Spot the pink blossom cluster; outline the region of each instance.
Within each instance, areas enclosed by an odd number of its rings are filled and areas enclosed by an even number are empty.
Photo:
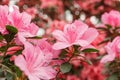
[[[119,1],[113,0],[114,1],[106,0],[67,0],[28,0],[30,1],[24,0],[19,0],[15,3],[19,8],[13,6],[13,11],[9,11],[9,6],[5,5],[0,5],[0,69],[0,73],[8,80],[10,79],[8,75],[13,76],[13,80],[106,80],[116,80],[116,78],[120,79],[120,53],[119,55],[120,49],[120,13],[117,9],[119,8]],[[98,19],[98,25],[92,24],[92,20],[94,17]],[[1,0],[0,4],[8,4],[9,0]],[[71,18],[71,22],[67,22],[67,17]],[[39,36],[38,32],[42,33],[44,30],[43,35]],[[81,16],[86,18],[81,22]],[[0,77],[1,80],[1,74]]]
[[[59,30],[55,30],[52,34],[53,34],[53,38],[54,36],[57,40],[57,41],[53,46],[53,48],[57,50],[67,48],[65,47],[69,47],[73,45],[79,45],[83,47],[85,47],[89,45],[90,45],[91,42],[97,37],[98,33],[96,29],[92,28],[88,28],[88,26],[82,22],[81,21],[77,21],[77,19],[74,23],[65,25],[64,28],[64,30],[63,31]],[[90,36],[92,37],[89,36],[92,35],[94,36]],[[92,34],[96,34],[94,35]]]
[[[120,26],[120,22],[119,24],[120,20],[120,13],[117,11],[110,11],[109,13],[105,13],[103,14],[101,19],[103,24],[108,24],[112,26],[112,27],[116,27]]]
[[[52,59],[53,55],[51,51],[53,50],[48,48],[52,47],[51,46],[50,44],[46,42],[46,40],[39,41],[40,45],[41,43],[45,43],[47,47],[41,46],[36,44],[38,44],[35,40],[36,45],[37,46],[35,46],[28,41],[27,40],[26,38],[28,37],[32,37],[35,36],[39,28],[38,27],[38,26],[33,23],[31,23],[31,16],[25,12],[20,13],[18,9],[14,7],[14,8],[13,12],[9,12],[8,7],[9,6],[0,6],[0,20],[1,18],[0,24],[1,22],[0,27],[0,32],[4,35],[8,33],[5,26],[8,25],[14,26],[17,30],[18,28],[18,33],[16,34],[15,43],[19,45],[24,45],[24,50],[23,50],[21,55],[14,57],[15,65],[19,67],[24,73],[27,77],[28,75],[29,80],[35,80],[46,79],[50,79],[54,77],[56,72],[55,71],[52,67],[52,66],[49,65]],[[8,51],[12,50],[16,50],[19,48],[15,47],[11,47],[13,48],[8,49]],[[6,54],[10,54],[12,53],[8,53]],[[14,53],[13,51],[12,54]]]

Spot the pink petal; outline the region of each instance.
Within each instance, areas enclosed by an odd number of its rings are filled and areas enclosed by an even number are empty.
[[[28,27],[28,29],[26,30],[30,31],[28,32],[34,35],[38,32],[39,28],[38,26],[33,23],[31,23]]]
[[[1,6],[0,4],[0,32],[3,34],[5,34],[6,30],[5,26],[8,24],[8,13],[9,9],[8,11],[8,6]]]
[[[103,57],[100,62],[103,63],[105,63],[109,61],[113,61],[115,57],[116,56],[109,55],[107,55]]]
[[[23,56],[22,55],[18,55],[20,56],[15,57],[15,65],[19,67],[22,71],[26,71],[27,70],[26,66],[27,66],[26,62]]]
[[[89,28],[84,34],[81,39],[86,40],[88,43],[89,41],[89,45],[94,39],[95,41],[95,39],[98,35],[98,34],[97,30],[93,28]]]
[[[20,46],[21,44],[22,42],[22,44],[26,42],[26,37],[31,37],[35,36],[27,32],[18,32],[17,35],[16,41]]]
[[[78,32],[77,39],[80,38],[83,34],[88,28],[88,27],[85,23],[81,22],[83,21],[75,20],[73,24],[75,25],[77,29],[76,30],[77,34]]]
[[[51,79],[55,77],[56,72],[53,68],[48,66],[49,67],[41,67],[37,70],[39,71],[37,71],[33,74],[40,78],[46,80],[47,80]]]
[[[78,45],[79,45],[83,47],[90,45],[89,44],[87,41],[83,40],[79,40],[77,41],[73,44]]]
[[[57,50],[64,49],[70,46],[70,45],[64,42],[57,42],[53,45],[53,49]]]
[[[101,18],[101,19],[104,24],[108,24],[107,20],[108,22],[108,13],[104,13]]]
[[[109,61],[113,61],[115,58],[115,54],[109,46],[105,46],[106,52],[107,50],[108,55],[104,56],[100,62],[103,63],[105,63]]]
[[[114,52],[112,48],[111,50],[111,46],[108,46],[111,44],[107,45],[106,44],[105,48],[108,54],[114,56],[115,56],[115,50]]]
[[[38,77],[33,74],[34,75],[30,74],[28,76],[29,80],[40,80]]]
[[[30,24],[32,18],[28,13],[24,12],[20,14],[23,16],[21,16],[22,18],[23,24],[26,25]]]
[[[35,49],[35,48],[31,43],[27,42],[24,43],[25,48],[22,53],[24,54],[22,55],[24,55],[28,65],[29,65],[30,68],[31,66],[32,65],[33,65],[35,58],[36,60],[35,55],[37,54],[34,53]]]
[[[67,42],[65,38],[66,37],[63,32],[59,30],[55,30],[52,34],[54,38],[55,37],[58,41],[63,41]]]

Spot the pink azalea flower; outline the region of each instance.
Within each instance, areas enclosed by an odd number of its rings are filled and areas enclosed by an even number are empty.
[[[20,13],[18,9],[14,7],[14,11],[9,14],[9,17],[10,25],[12,25],[18,29],[20,31],[26,31],[26,27],[30,24],[31,20],[31,16],[25,12],[21,13]]]
[[[50,56],[46,56],[50,53],[46,51],[42,51],[38,46],[34,46],[31,44],[27,42],[25,43],[23,44],[25,44],[25,48],[22,54],[16,57],[15,60],[15,65],[19,67],[26,75],[27,77],[28,75],[29,80],[41,80],[45,79],[46,80],[51,79],[55,77],[55,73],[56,73],[49,64],[51,60],[51,57]]]
[[[19,42],[24,42],[26,40],[25,37],[32,37],[36,35],[39,29],[39,27],[33,23],[31,23],[31,16],[25,12],[21,13],[20,13],[18,9],[14,7],[14,11],[10,13],[9,14],[9,23],[10,21],[9,25],[11,25],[17,28],[18,30],[18,32],[16,40],[15,39],[16,43],[20,44],[18,43],[22,44]]]
[[[28,32],[32,34],[36,34],[39,28],[38,29],[38,25],[37,27],[34,23],[31,23],[31,16],[25,12],[20,13],[18,9],[16,7],[12,7],[15,9],[11,12],[9,12],[8,7],[9,6],[0,6],[0,20],[1,18],[0,23],[0,32],[2,32],[2,33],[6,31],[5,29],[7,28],[4,26],[9,25],[16,27],[17,28],[19,32]]]
[[[117,11],[110,11],[109,13],[105,13],[103,14],[101,19],[103,23],[104,24],[108,24],[112,26],[113,27],[120,26],[120,13]]]
[[[28,37],[32,37],[36,36],[37,33],[39,29],[40,28],[33,23],[29,24],[25,29],[27,31],[19,31],[17,34],[17,38],[16,36],[15,42],[20,45],[27,41],[26,38]],[[34,27],[34,31],[33,29]]]
[[[18,29],[18,33],[22,34],[20,33],[29,34],[29,37],[36,35],[37,31],[38,33],[39,27],[33,23],[31,23],[31,16],[25,12],[20,13],[18,9],[15,7],[14,8],[13,12],[9,12],[8,7],[9,6],[0,6],[0,20],[1,18],[0,23],[0,31],[2,34],[6,34],[7,30],[6,29],[6,25],[10,25],[16,27]],[[19,38],[19,34],[17,35],[18,41],[21,40],[23,40]]]
[[[105,46],[105,50],[106,50],[108,54],[106,55],[102,58],[101,63],[105,63],[109,61],[112,61],[116,58],[114,57],[119,57],[120,55],[119,56],[120,50],[120,37],[116,37],[113,41],[114,42],[110,42]]]
[[[62,49],[69,47],[73,45],[79,45],[83,47],[90,45],[91,42],[97,37],[98,33],[96,29],[92,28],[88,28],[88,26],[84,23],[80,21],[77,21],[77,19],[74,23],[65,25],[64,28],[64,30],[63,31],[59,30],[55,30],[52,34],[53,34],[53,38],[54,36],[57,40],[57,41],[53,46],[53,48],[57,50]]]

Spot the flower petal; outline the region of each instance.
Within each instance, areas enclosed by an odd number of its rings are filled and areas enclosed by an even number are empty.
[[[65,36],[63,32],[59,30],[55,30],[52,34],[54,38],[55,37],[58,41],[63,41],[67,42],[67,39],[66,41]]]
[[[95,39],[98,35],[98,34],[97,30],[93,28],[89,28],[84,34],[81,39],[86,40],[88,43],[89,41],[89,45],[94,39],[95,41]]]
[[[77,41],[73,44],[78,45],[79,45],[83,47],[90,45],[89,44],[87,41],[83,40],[79,40]]]
[[[105,63],[109,61],[113,61],[114,60],[116,55],[115,54],[109,46],[105,46],[105,48],[108,53],[108,55],[104,56],[100,62],[103,63]]]
[[[25,73],[29,74],[26,72],[27,68],[27,66],[26,61],[22,55],[18,55],[20,56],[15,57],[15,65],[19,67],[22,71],[26,71],[25,72]]]
[[[57,42],[53,45],[53,49],[58,50],[66,48],[70,46],[69,44],[62,42]]]

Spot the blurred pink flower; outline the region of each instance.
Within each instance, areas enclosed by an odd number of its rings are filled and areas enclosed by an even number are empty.
[[[63,5],[63,4],[61,0],[41,0],[41,4],[40,7],[43,8],[49,8],[47,9],[54,8],[57,12],[62,13],[63,13],[63,8],[64,10]]]
[[[64,26],[66,23],[65,21],[61,21],[55,20],[50,24],[50,28],[47,29],[47,34],[49,34],[55,30],[57,29],[58,30],[62,30],[63,32]]]
[[[32,16],[32,18],[35,18],[35,16],[37,13],[37,9],[34,7],[30,8],[28,8],[27,7],[26,12]]]
[[[54,78],[55,76],[56,71],[53,69],[52,70],[52,66],[49,65],[50,61],[51,61],[51,57],[50,56],[46,56],[50,53],[47,51],[42,51],[38,46],[34,46],[31,44],[27,42],[25,44],[24,42],[25,48],[23,51],[23,53],[15,58],[15,65],[17,66],[28,76],[29,80],[40,80],[44,79],[46,80]]]
[[[73,75],[68,75],[66,80],[82,80],[77,77],[78,76]]]
[[[53,6],[57,6],[59,5],[57,4],[62,5],[62,2],[59,0],[41,0],[41,4],[42,2],[41,7],[42,8],[53,7],[51,6],[55,7]]]
[[[59,30],[55,30],[52,34],[53,34],[53,38],[54,36],[57,40],[57,41],[53,46],[53,48],[57,50],[62,49],[69,47],[73,45],[79,45],[83,47],[90,45],[90,44],[98,35],[98,33],[96,29],[92,28],[88,28],[88,26],[84,23],[80,21],[76,20],[74,23],[65,25],[64,28],[64,30],[63,31]]]
[[[90,1],[86,0],[74,0],[75,3],[79,5],[82,10],[87,11],[89,12],[90,10],[90,14],[96,15],[94,14],[100,14],[98,13],[104,10],[104,6],[101,5],[97,7],[95,6],[98,5],[99,2],[100,4],[101,0],[88,0]]]
[[[109,61],[112,61],[116,58],[114,57],[119,57],[120,55],[119,56],[120,50],[120,37],[116,37],[113,41],[108,43],[105,47],[105,49],[108,54],[103,57],[101,61],[101,63],[105,63]]]
[[[113,10],[108,13],[104,13],[102,16],[101,21],[102,19],[103,24],[108,24],[112,26],[112,27],[116,27],[120,26],[120,13],[117,11]]]
[[[10,1],[8,0],[2,0],[2,4],[7,5],[8,5]]]
[[[103,65],[99,63],[92,65],[85,64],[80,74],[81,78],[81,80],[104,80],[105,79],[105,75],[103,75],[101,71],[103,70]]]

